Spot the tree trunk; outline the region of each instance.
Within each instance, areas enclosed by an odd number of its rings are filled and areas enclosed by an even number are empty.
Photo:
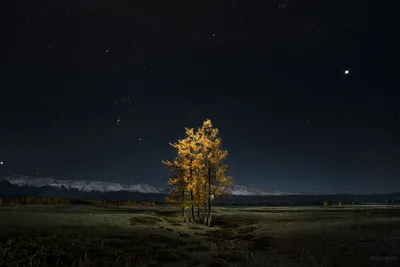
[[[194,200],[193,194],[193,190],[192,188],[190,192],[191,196],[191,212],[193,221],[196,222],[194,210],[194,202],[193,204]]]
[[[181,208],[182,218],[184,223],[186,222],[185,215],[185,211],[184,202],[185,192],[183,188],[181,191]]]
[[[208,189],[209,193],[208,200],[208,226],[211,226],[211,174],[209,177]]]
[[[197,203],[197,214],[198,218],[197,216],[197,222],[195,223],[200,223],[201,218],[200,213],[200,203]]]
[[[197,206],[197,222],[195,223],[199,223],[201,222],[201,218],[200,203],[201,198],[200,193],[200,189],[198,185],[196,190]]]
[[[190,189],[190,194],[191,202],[190,200],[191,210],[192,220],[195,221],[196,221],[195,218],[194,207],[194,203],[193,188]],[[192,165],[193,159],[191,159],[190,164],[190,178],[192,181],[193,177],[193,172]]]
[[[208,164],[208,197],[207,195],[208,203],[208,208],[206,221],[206,225],[211,226],[211,166],[212,165]]]
[[[206,224],[207,224],[206,222],[208,213],[207,212],[207,181],[205,181],[204,186],[203,193],[204,191],[204,216],[203,223]]]

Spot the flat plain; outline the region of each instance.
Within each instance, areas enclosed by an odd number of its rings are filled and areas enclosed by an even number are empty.
[[[0,266],[69,266],[73,267],[94,266],[217,266],[333,266],[400,266],[400,206],[383,206],[383,205],[328,207],[214,207],[213,212],[213,227],[181,223],[179,207],[169,206],[141,207],[125,207],[70,205],[2,205],[0,209]]]

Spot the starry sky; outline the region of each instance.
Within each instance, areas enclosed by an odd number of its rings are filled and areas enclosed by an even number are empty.
[[[220,131],[224,146],[229,152],[230,173],[237,184],[275,190],[310,192],[342,192],[359,193],[400,191],[400,135],[399,79],[394,66],[398,62],[400,44],[396,17],[400,8],[396,1],[290,1],[234,1],[88,0],[60,1],[39,1],[6,0],[6,30],[3,34],[0,65],[0,177],[15,174],[82,180],[104,180],[130,184],[143,183],[164,187],[170,173],[159,161],[175,158],[175,151],[167,144],[184,136],[184,127],[198,127],[208,117]]]

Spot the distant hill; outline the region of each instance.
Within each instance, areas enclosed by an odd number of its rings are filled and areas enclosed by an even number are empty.
[[[25,196],[42,197],[54,197],[85,200],[90,199],[112,201],[145,201],[164,202],[164,197],[169,194],[169,189],[160,189],[147,184],[127,185],[109,182],[89,181],[59,180],[48,178],[31,177],[15,175],[15,176],[0,178],[0,197],[21,197]],[[321,205],[326,200],[330,204],[340,201],[344,204],[355,203],[361,203],[400,202],[400,193],[384,194],[353,195],[349,194],[333,194],[329,195],[319,194],[310,194],[291,192],[284,192],[270,191],[242,186],[234,185],[232,192],[232,196],[219,198],[215,200],[215,204],[236,204],[241,205],[245,204],[280,205]]]
[[[66,180],[57,180],[52,178],[42,177],[33,177],[17,175],[6,177],[1,178],[15,186],[22,187],[48,187],[61,188],[66,190],[70,190],[75,189],[82,192],[110,192],[125,191],[129,192],[152,193],[163,193],[160,190],[150,185],[145,184],[129,185],[121,184],[112,182],[100,181],[88,181]]]
[[[302,195],[302,193],[296,192],[281,191],[277,191],[261,189],[254,188],[243,186],[238,185],[234,185],[232,188],[232,195],[239,196],[269,196],[288,195]]]
[[[130,185],[104,181],[89,181],[67,180],[58,180],[46,177],[35,177],[16,175],[5,177],[1,178],[17,187],[34,187],[38,188],[47,187],[52,187],[60,189],[71,190],[75,189],[81,192],[102,192],[102,193],[127,191],[128,192],[136,192],[148,194],[165,194],[169,193],[169,189],[157,188],[147,184],[142,184]],[[270,191],[237,185],[234,185],[232,189],[232,195],[245,196],[279,195],[291,195],[295,194],[298,195],[302,193]]]

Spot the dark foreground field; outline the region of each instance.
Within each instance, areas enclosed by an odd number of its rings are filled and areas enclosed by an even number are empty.
[[[178,207],[154,207],[138,208],[78,206],[0,206],[0,266],[178,266],[364,266],[400,266],[400,208],[392,206],[315,207],[272,208],[254,207],[216,208],[214,214],[214,226],[210,228],[196,225],[185,225],[180,223]]]

